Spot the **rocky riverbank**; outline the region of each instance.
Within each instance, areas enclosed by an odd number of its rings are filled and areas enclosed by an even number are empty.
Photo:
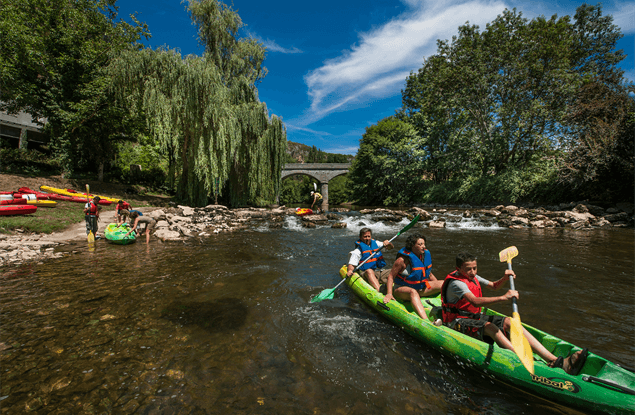
[[[473,223],[488,226],[515,228],[568,228],[572,230],[633,227],[633,204],[624,204],[606,209],[583,202],[556,206],[539,207],[497,206],[489,208],[451,207],[414,207],[405,210],[379,209],[367,209],[357,212],[344,208],[338,208],[326,214],[304,216],[299,218],[303,227],[329,226],[333,228],[346,228],[346,217],[353,215],[365,217],[371,222],[397,222],[420,215],[419,227],[440,228],[469,219]],[[221,205],[211,205],[200,208],[181,206],[166,208],[140,208],[143,213],[158,220],[153,236],[161,241],[175,241],[190,238],[205,238],[221,232],[233,232],[263,226],[274,229],[282,227],[287,216],[296,216],[295,209],[283,207],[273,209],[257,208],[230,209]],[[55,246],[86,238],[84,223],[79,223],[63,232],[46,235],[17,233],[13,235],[0,235],[0,265],[15,265],[26,262],[40,262],[46,259],[58,257],[66,254],[56,251]],[[100,229],[104,229],[107,224],[115,221],[115,211],[108,211],[101,214]]]

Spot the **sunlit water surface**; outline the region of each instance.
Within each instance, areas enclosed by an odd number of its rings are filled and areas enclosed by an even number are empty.
[[[121,247],[98,240],[96,252],[89,252],[82,242],[62,248],[75,254],[40,265],[28,265],[4,270],[0,277],[1,413],[165,413],[420,414],[555,414],[576,412],[544,401],[494,381],[416,341],[366,307],[342,284],[335,299],[310,304],[311,297],[341,281],[336,271],[344,264],[361,227],[370,226],[378,239],[391,239],[408,221],[391,224],[374,223],[368,216],[353,215],[346,217],[347,229],[303,228],[297,218],[288,216],[281,230],[263,222],[250,230],[181,242],[163,243],[153,238],[148,248],[143,242]],[[507,267],[498,261],[498,251],[516,245],[520,254],[513,262],[520,298],[521,320],[624,365],[634,366],[635,333],[631,319],[635,313],[634,230],[509,230],[481,224],[458,217],[444,229],[418,229],[426,235],[433,258],[433,272],[440,278],[453,270],[454,255],[464,249],[478,256],[479,274],[497,280]],[[503,303],[494,308],[509,313],[512,305]],[[407,233],[396,240],[394,245],[403,246]],[[396,251],[384,253],[390,264]]]

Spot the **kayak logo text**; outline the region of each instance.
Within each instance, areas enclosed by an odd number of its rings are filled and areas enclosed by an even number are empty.
[[[580,389],[579,386],[572,382],[567,380],[556,378],[547,378],[542,376],[538,376],[531,374],[532,381],[556,389],[569,391],[573,393],[578,393]]]

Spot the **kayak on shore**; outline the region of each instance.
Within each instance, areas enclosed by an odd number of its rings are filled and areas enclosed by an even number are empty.
[[[56,194],[78,199],[86,202],[87,197],[86,193],[82,193],[71,189],[66,189],[56,188],[49,186],[43,186],[45,185],[39,187],[43,191]],[[99,195],[90,194],[88,197],[91,198],[98,196],[100,197],[99,204],[102,205],[109,205],[115,202],[115,203],[120,199]],[[76,199],[71,201],[77,201]]]
[[[0,215],[6,216],[19,215],[23,215],[35,213],[37,210],[37,206],[21,204],[19,205],[0,205]]]
[[[384,295],[378,292],[356,273],[346,279],[347,267],[343,266],[340,270],[340,275],[359,298],[383,316],[397,325],[415,338],[426,343],[443,353],[457,358],[477,370],[484,372],[505,383],[554,402],[577,408],[615,414],[632,414],[635,408],[635,373],[590,352],[579,374],[575,376],[568,374],[561,368],[551,368],[538,355],[534,354],[534,375],[528,372],[516,354],[510,350],[475,339],[442,325],[436,326],[433,322],[441,317],[439,308],[438,315],[434,315],[433,307],[441,307],[440,295],[423,298],[422,302],[429,320],[422,320],[415,312],[410,303],[393,300],[387,304],[383,303]],[[526,329],[552,353],[557,356],[568,356],[581,348],[533,327],[523,324]],[[483,313],[494,315],[503,315],[485,307]]]

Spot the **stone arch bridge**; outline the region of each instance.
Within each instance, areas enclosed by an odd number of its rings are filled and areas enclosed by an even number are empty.
[[[328,210],[328,182],[334,178],[348,173],[352,163],[289,163],[284,166],[281,173],[281,179],[294,175],[304,174],[312,178],[321,183],[320,192],[324,199],[322,205],[323,210]]]

